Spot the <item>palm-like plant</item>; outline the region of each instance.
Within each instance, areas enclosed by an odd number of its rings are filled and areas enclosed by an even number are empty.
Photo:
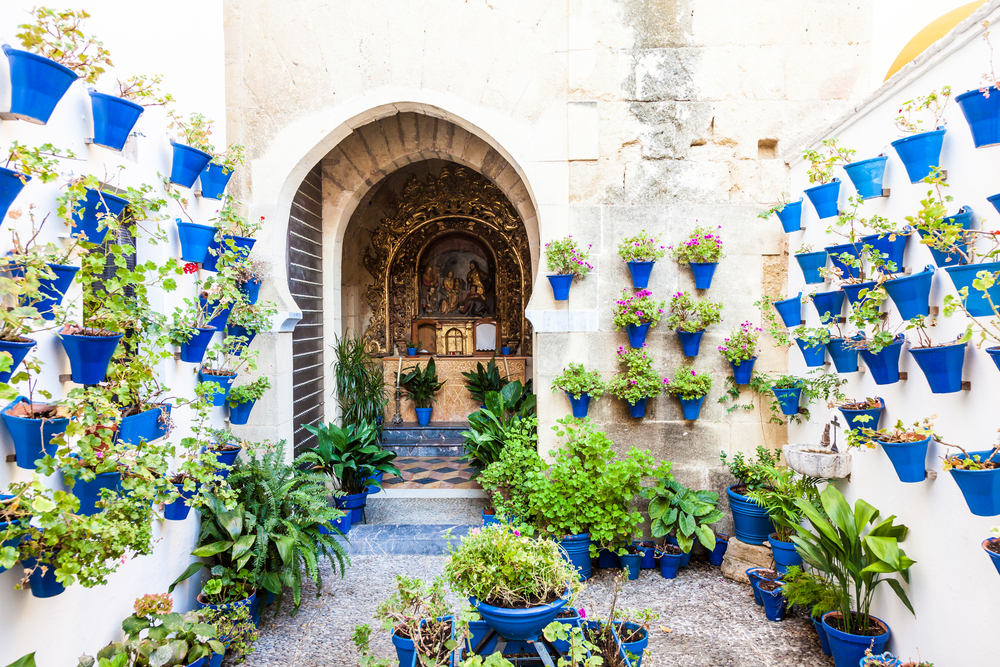
[[[351,337],[337,337],[333,346],[335,357],[334,368],[338,407],[340,412],[342,423],[353,423],[370,422],[378,424],[378,420],[384,413],[385,406],[388,401],[385,390],[384,370],[380,361],[372,358],[364,349],[364,341],[357,336]]]
[[[649,514],[652,521],[651,530],[653,538],[660,538],[674,532],[679,547],[686,553],[690,552],[696,539],[708,549],[714,549],[716,542],[715,531],[709,526],[723,519],[725,514],[716,508],[719,497],[718,493],[706,490],[695,491],[684,486],[669,475],[659,481],[656,487],[643,490],[642,495],[651,499],[649,506]]]
[[[789,542],[796,531],[796,527],[802,522],[803,514],[796,503],[799,499],[805,500],[818,510],[820,509],[819,494],[817,487],[821,479],[800,475],[788,468],[777,468],[767,465],[762,471],[769,481],[767,485],[748,492],[746,495],[766,510],[774,525],[778,541]]]
[[[434,400],[434,394],[444,385],[444,381],[439,382],[436,373],[436,365],[432,357],[424,368],[418,364],[405,370],[399,381],[400,386],[406,391],[408,396],[414,403],[417,408],[429,408]]]
[[[363,493],[367,487],[369,479],[379,472],[400,476],[400,472],[392,462],[396,457],[396,452],[377,446],[377,426],[369,421],[356,424],[349,424],[342,428],[332,423],[318,426],[305,425],[306,429],[317,436],[317,446],[303,453],[297,461],[337,481],[340,490],[349,495]]]
[[[491,358],[485,370],[481,362],[477,363],[476,370],[462,373],[466,380],[466,385],[472,396],[482,404],[485,404],[485,395],[491,391],[499,392],[510,382],[506,378],[502,378],[495,362],[495,358]]]

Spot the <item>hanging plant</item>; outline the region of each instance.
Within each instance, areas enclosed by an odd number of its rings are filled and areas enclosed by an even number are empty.
[[[620,399],[628,401],[630,405],[635,405],[641,400],[657,396],[664,390],[664,380],[651,368],[655,360],[642,349],[630,349],[623,347],[619,347],[617,352],[619,365],[623,368],[607,384],[608,392]]]

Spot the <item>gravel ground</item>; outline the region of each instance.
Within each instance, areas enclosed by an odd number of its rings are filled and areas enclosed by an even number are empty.
[[[805,615],[791,615],[779,624],[766,621],[762,607],[756,606],[749,587],[722,578],[718,568],[693,561],[675,580],[664,580],[656,570],[644,570],[639,580],[627,582],[618,604],[627,608],[651,607],[662,617],[651,630],[650,656],[643,661],[644,667],[833,667],[833,660],[822,655],[817,637]],[[295,617],[285,608],[277,618],[267,617],[262,624],[256,652],[248,656],[245,664],[250,667],[279,665],[301,667],[358,665],[357,656],[350,638],[354,625],[366,623],[376,626],[371,616],[377,604],[390,594],[396,573],[430,580],[442,572],[446,558],[439,556],[396,556],[355,556],[343,580],[326,571],[324,590],[318,601],[311,583],[303,591],[303,604]],[[576,605],[586,609],[589,615],[607,613],[612,587],[612,572],[597,570]],[[373,650],[379,657],[396,658],[388,634],[378,632],[373,641]]]

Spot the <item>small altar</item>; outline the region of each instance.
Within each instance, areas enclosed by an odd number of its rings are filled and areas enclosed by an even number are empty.
[[[462,372],[475,371],[477,363],[481,363],[485,369],[491,357],[475,356],[434,356],[438,379],[446,383],[437,394],[431,422],[466,422],[470,414],[482,406],[468,391]],[[417,364],[424,368],[432,357],[428,355],[420,355],[413,357],[382,357],[384,375],[390,399],[385,410],[385,422],[390,424],[395,412],[395,388],[397,384],[397,374],[401,368],[403,372]],[[526,379],[527,358],[522,356],[496,356],[496,364],[502,377],[524,383]],[[404,422],[417,422],[414,406],[403,391],[401,401],[401,414]]]

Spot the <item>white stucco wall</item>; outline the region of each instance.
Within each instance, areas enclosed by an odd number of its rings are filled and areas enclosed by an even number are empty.
[[[57,667],[73,664],[82,653],[93,653],[120,635],[120,622],[131,613],[133,600],[144,593],[164,592],[190,561],[189,555],[198,531],[198,517],[193,511],[184,522],[155,521],[153,526],[154,554],[124,563],[106,585],[88,589],[75,584],[55,598],[35,599],[29,590],[13,590],[22,570],[19,566],[0,575],[0,664],[6,664],[34,650],[39,667]],[[84,4],[93,17],[84,29],[101,36],[117,67],[105,74],[96,86],[101,92],[115,92],[115,76],[161,73],[165,78],[164,89],[175,94],[180,112],[200,111],[217,121],[214,137],[217,148],[225,145],[225,99],[221,1],[198,2],[179,0],[166,11],[163,5],[116,0],[90,0]],[[32,146],[48,142],[76,153],[82,161],[64,162],[61,181],[49,184],[30,182],[11,208],[27,210],[27,203],[36,203],[38,220],[51,213],[41,241],[57,241],[69,231],[55,215],[55,199],[68,176],[89,173],[102,177],[122,166],[120,181],[111,178],[113,185],[159,184],[157,173],[169,174],[171,155],[163,109],[151,108],[144,113],[135,129],[140,133],[124,154],[84,144],[84,138],[91,136],[90,99],[82,83],[75,82],[45,127],[18,121],[0,121],[0,150],[5,150],[13,140]],[[70,372],[61,344],[45,331],[34,336],[39,342],[37,353],[46,366],[41,385],[59,398],[76,385],[58,381],[58,374]],[[161,367],[163,383],[172,389],[171,395],[193,396],[194,365],[171,361]],[[15,46],[16,25],[31,19],[26,13],[36,2],[5,0],[0,16],[0,37]],[[171,242],[159,246],[139,245],[139,261],[180,256],[173,219],[181,213],[173,204],[166,224]],[[153,293],[153,303],[168,312],[194,293],[194,275],[181,278],[178,290],[169,295]],[[207,222],[218,211],[218,201],[197,199],[189,191],[190,211],[197,222]],[[17,221],[8,217],[0,228],[0,253],[10,248],[10,229],[31,229],[26,214]],[[27,480],[32,473],[0,460],[0,489],[12,481]],[[9,108],[9,81],[6,60],[0,60],[0,109]],[[187,584],[175,590],[175,608],[190,608],[197,586]],[[171,437],[177,442],[188,433],[189,410],[173,411],[178,427]],[[5,427],[0,427],[0,454],[4,458],[14,450]],[[224,408],[214,408],[214,425],[223,426]],[[79,287],[75,286],[66,299],[79,304]],[[59,473],[44,483],[62,484]]]
[[[1000,617],[995,601],[1000,595],[1000,578],[980,545],[1000,517],[973,517],[951,475],[940,469],[945,447],[934,444],[928,454],[927,469],[939,471],[937,479],[915,484],[901,483],[886,455],[877,449],[854,452],[852,480],[836,484],[851,502],[861,497],[911,529],[902,548],[916,561],[907,590],[917,616],[912,616],[885,585],[872,611],[890,624],[893,634],[889,648],[904,658],[917,655],[936,664],[991,666],[997,662],[997,652],[987,641]],[[891,189],[891,196],[868,201],[860,214],[867,218],[876,213],[902,225],[905,216],[915,214],[930,187],[923,183],[911,184],[890,142],[902,136],[892,124],[903,102],[948,84],[956,95],[977,87],[980,73],[988,68],[988,49],[979,37],[982,31],[974,14],[961,33],[936,52],[904,70],[868,103],[836,125],[824,137],[838,137],[841,145],[858,150],[858,160],[889,154],[884,187]],[[997,439],[997,396],[1000,389],[1000,373],[985,352],[968,346],[963,379],[971,382],[971,391],[933,395],[920,368],[905,350],[899,367],[909,378],[892,385],[876,386],[869,373],[847,374],[846,395],[855,398],[882,396],[887,406],[880,425],[890,428],[898,419],[907,424],[935,415],[935,431],[944,439],[973,450],[989,449]],[[947,126],[940,166],[947,170],[948,193],[954,197],[948,213],[970,205],[986,230],[1000,229],[1000,216],[985,198],[1000,191],[995,171],[1000,148],[975,149],[970,131],[958,105],[950,103],[946,114]],[[792,251],[805,242],[819,249],[836,242],[824,232],[834,219],[820,220],[808,202],[802,215],[806,230],[788,235]],[[824,423],[840,412],[816,406],[812,423],[789,427],[789,442],[818,442]],[[968,325],[964,315],[938,319],[930,334],[936,344],[955,339]],[[916,271],[933,262],[929,249],[910,238],[903,265]],[[830,289],[830,284],[806,286],[796,260],[790,257],[788,294]],[[934,278],[930,305],[941,308],[944,295],[957,292],[945,272],[939,268]],[[797,199],[808,185],[805,164],[797,160],[792,169],[792,196]],[[797,348],[789,351],[789,370],[800,376],[807,370]],[[842,208],[854,190],[846,174],[839,170]],[[813,305],[805,306],[808,327],[820,324]],[[897,313],[890,312],[890,326],[902,325]],[[1000,10],[993,9],[990,19],[1000,19]]]

